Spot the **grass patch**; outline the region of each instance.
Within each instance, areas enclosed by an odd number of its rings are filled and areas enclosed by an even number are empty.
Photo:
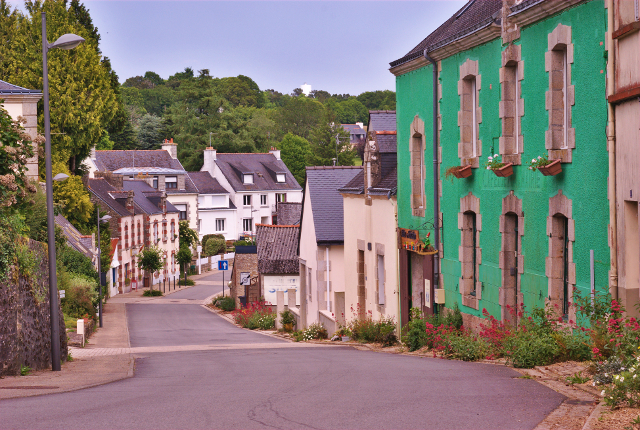
[[[143,292],[143,296],[149,297],[152,296],[161,296],[164,294],[159,290],[146,290]]]

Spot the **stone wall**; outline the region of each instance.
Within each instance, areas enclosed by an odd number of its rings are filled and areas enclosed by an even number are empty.
[[[31,276],[23,276],[16,267],[9,271],[7,279],[0,288],[0,375],[18,375],[22,366],[27,366],[34,370],[51,368],[51,338],[49,314],[50,310],[48,288],[48,259],[46,245],[30,240],[28,246],[35,255],[36,265]],[[66,360],[68,352],[66,334],[63,315],[60,308],[59,315],[61,354],[62,361]]]

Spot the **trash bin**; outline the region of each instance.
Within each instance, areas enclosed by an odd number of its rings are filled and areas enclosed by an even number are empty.
[[[245,296],[239,296],[240,301],[241,305],[243,308],[246,307],[247,303],[247,297]]]

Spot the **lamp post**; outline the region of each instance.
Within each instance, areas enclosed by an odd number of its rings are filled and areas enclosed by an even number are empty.
[[[45,141],[46,187],[47,217],[48,241],[49,273],[50,312],[51,334],[51,349],[52,371],[61,371],[60,342],[59,311],[56,266],[55,233],[53,207],[52,182],[52,172],[50,130],[47,54],[48,50],[56,48],[65,49],[73,49],[85,40],[75,34],[66,34],[58,38],[53,44],[48,43],[46,33],[46,13],[42,12],[43,75],[43,91],[44,113]]]
[[[102,222],[106,222],[113,217],[108,215],[108,214],[100,218],[99,213],[99,208],[97,208],[97,215],[98,237],[98,262],[99,284],[99,327],[103,327],[102,318],[102,287],[104,286],[102,281],[101,258],[101,246],[100,225]]]

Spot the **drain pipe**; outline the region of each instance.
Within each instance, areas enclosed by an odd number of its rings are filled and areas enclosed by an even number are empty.
[[[613,104],[608,102],[608,115],[607,138],[609,157],[609,199],[610,243],[610,258],[609,289],[612,299],[618,299],[618,271],[617,256],[618,252],[617,247],[617,207],[616,184],[616,157],[615,148],[616,144],[615,129],[615,114]],[[608,53],[607,70],[607,96],[613,95],[615,89],[614,46],[613,36],[614,16],[614,0],[607,0],[607,7],[608,32],[607,49]]]
[[[438,77],[437,64],[435,60],[429,56],[425,48],[424,53],[425,59],[430,62],[433,66],[433,122],[432,126],[433,130],[433,186],[434,192],[433,196],[434,204],[434,245],[436,252],[433,262],[434,284],[433,282],[432,291],[439,287],[439,257],[440,243],[439,190],[439,175],[438,152],[438,120],[437,116],[438,108]],[[433,292],[431,295],[435,313],[438,314],[438,307],[434,302]]]

